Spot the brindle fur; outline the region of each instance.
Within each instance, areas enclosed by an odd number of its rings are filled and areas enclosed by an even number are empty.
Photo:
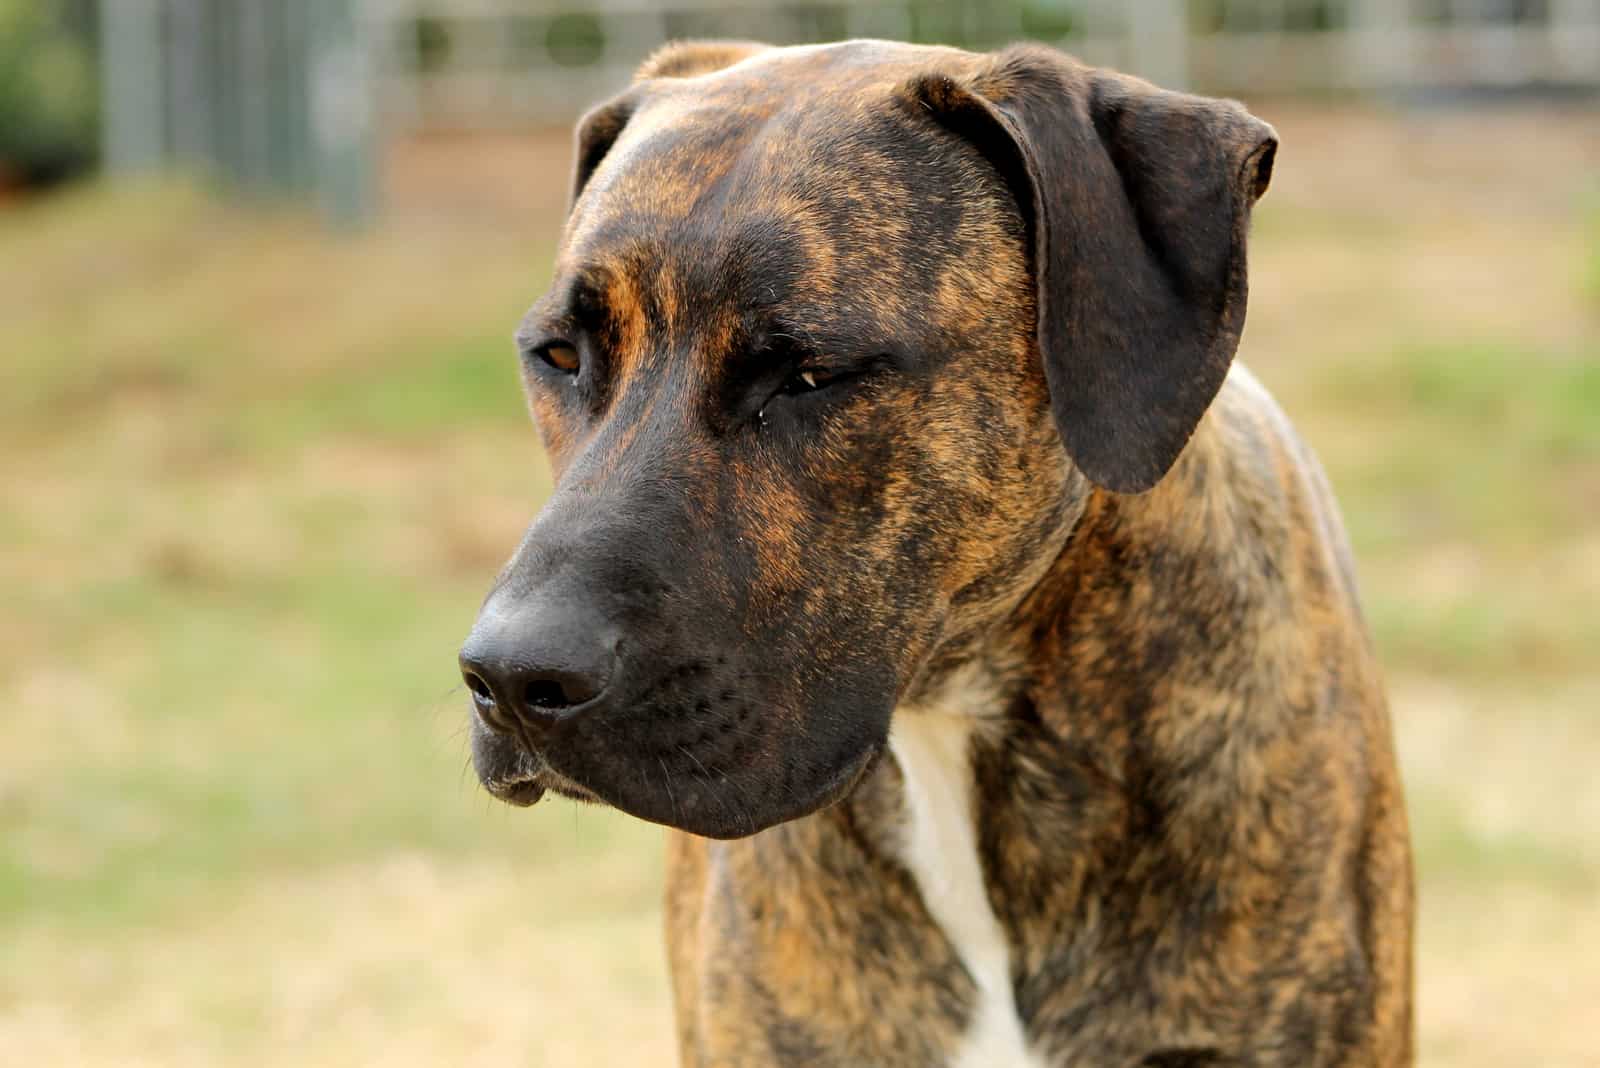
[[[1411,880],[1406,825],[1384,697],[1335,507],[1314,459],[1254,379],[1229,364],[1243,323],[1247,211],[1269,181],[1275,136],[1236,105],[1167,93],[1033,47],[983,57],[947,49],[858,42],[797,50],[736,43],[674,45],[646,64],[634,86],[580,124],[576,199],[551,290],[524,322],[523,343],[573,339],[586,365],[571,383],[528,360],[529,396],[559,485],[489,598],[499,607],[578,588],[623,635],[620,695],[536,748],[475,719],[473,749],[486,784],[513,768],[539,767],[539,784],[670,825],[667,934],[685,1066],[942,1064],[960,1045],[975,987],[896,855],[902,780],[884,745],[891,714],[945,694],[982,722],[973,747],[978,838],[988,895],[1009,944],[1016,1009],[1041,1063],[1066,1066],[1398,1066],[1411,1064]],[[821,358],[865,373],[817,395],[773,396],[800,361]]]

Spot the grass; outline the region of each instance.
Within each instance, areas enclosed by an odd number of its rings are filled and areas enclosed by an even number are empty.
[[[1600,343],[1560,352],[1470,338],[1458,341],[1413,344],[1330,366],[1310,376],[1304,388],[1318,407],[1312,425],[1336,420],[1350,447],[1326,454],[1334,482],[1342,489],[1350,530],[1370,571],[1383,579],[1367,587],[1374,625],[1387,652],[1396,663],[1462,676],[1502,678],[1525,671],[1573,673],[1591,664],[1600,639],[1600,572],[1594,565],[1596,508],[1600,501],[1595,462],[1600,452]]]
[[[561,193],[527,189],[526,145],[448,146],[447,167],[409,158],[388,230],[359,240],[329,240],[296,214],[224,207],[186,186],[83,190],[0,215],[0,597],[0,1062],[55,1064],[663,1063],[671,1046],[658,927],[660,834],[596,809],[548,804],[526,814],[487,802],[467,773],[453,652],[489,579],[550,487],[516,388],[509,330],[544,281]],[[1422,876],[1421,1033],[1425,1064],[1596,1064],[1591,1015],[1600,981],[1586,950],[1600,940],[1600,714],[1600,235],[1575,148],[1583,123],[1530,115],[1434,121],[1421,139],[1402,116],[1274,114],[1287,148],[1256,234],[1251,322],[1243,353],[1321,453],[1344,504],[1392,691]],[[1428,183],[1399,178],[1376,198],[1363,178],[1402,144]],[[1526,143],[1483,163],[1481,124]]]
[[[1584,223],[1586,234],[1586,247],[1581,261],[1586,293],[1596,309],[1600,309],[1600,190],[1596,190],[1587,197]]]

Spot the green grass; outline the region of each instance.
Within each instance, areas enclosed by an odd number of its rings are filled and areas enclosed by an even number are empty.
[[[1600,455],[1600,341],[1579,351],[1554,353],[1522,346],[1465,340],[1414,344],[1361,362],[1351,361],[1328,368],[1303,393],[1322,419],[1339,419],[1346,433],[1383,445],[1327,458],[1336,484],[1346,493],[1355,523],[1409,518],[1421,540],[1464,529],[1502,544],[1527,543],[1581,530],[1592,518],[1589,501],[1572,491],[1574,483],[1591,474]],[[1364,547],[1383,548],[1383,532],[1357,525]]]
[[[1600,189],[1587,195],[1583,224],[1585,237],[1580,268],[1584,290],[1598,315],[1600,315]]]
[[[324,387],[307,400],[251,412],[243,428],[250,443],[263,445],[289,444],[331,433],[346,433],[383,438],[425,439],[444,430],[477,424],[521,424],[528,418],[520,397],[514,353],[508,332],[454,342],[442,352],[437,346],[395,357],[377,375],[330,376]]]
[[[1473,340],[1419,343],[1326,367],[1296,388],[1298,403],[1310,410],[1310,428],[1336,423],[1345,449],[1322,450],[1332,479],[1340,494],[1355,547],[1370,580],[1364,589],[1373,624],[1388,661],[1411,669],[1502,680],[1523,673],[1576,673],[1592,667],[1600,639],[1600,581],[1587,554],[1595,532],[1600,451],[1600,340],[1575,352],[1559,352]],[[1418,596],[1418,572],[1435,574],[1425,596]]]

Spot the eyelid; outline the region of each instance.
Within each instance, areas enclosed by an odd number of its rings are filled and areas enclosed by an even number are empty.
[[[550,337],[541,335],[536,338],[519,339],[516,343],[518,351],[526,359],[540,359],[545,350],[554,345],[563,345],[572,346],[571,342],[559,337]]]
[[[575,386],[590,360],[588,348],[581,341],[566,334],[524,334],[519,335],[517,342],[521,361],[528,370],[544,374],[557,374],[570,379]],[[552,353],[562,349],[567,354],[561,359],[555,358]]]
[[[820,383],[848,375],[853,371],[848,365],[806,362],[796,366],[791,373],[790,378],[812,376]]]
[[[896,369],[900,364],[896,357],[886,352],[880,352],[870,356],[861,356],[826,353],[806,357],[797,361],[793,366],[793,374],[808,371],[825,373],[831,377],[863,375]]]
[[[513,341],[517,351],[525,357],[535,356],[544,346],[562,340],[559,335],[541,333],[537,334],[519,334],[514,337]]]
[[[810,372],[832,376],[849,373],[866,368],[863,361],[847,358],[832,354],[818,354],[806,356],[793,362],[791,374]]]

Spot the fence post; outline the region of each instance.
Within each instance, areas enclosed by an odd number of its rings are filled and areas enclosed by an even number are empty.
[[[1563,74],[1593,81],[1593,73],[1600,68],[1600,0],[1550,0],[1548,28],[1557,60]]]
[[[236,124],[236,163],[240,179],[246,187],[259,192],[270,189],[272,108],[275,95],[271,77],[270,0],[238,0],[235,40],[238,79],[242,87],[234,117]]]
[[[1186,89],[1189,82],[1187,0],[1129,0],[1127,7],[1131,71],[1166,88]]]
[[[213,170],[217,165],[214,115],[219,102],[210,75],[212,71],[210,29],[214,13],[206,0],[166,0],[166,21],[165,62],[169,148],[178,161],[185,166]],[[158,68],[149,75],[160,78],[164,68]]]
[[[102,52],[102,150],[105,167],[115,173],[155,170],[163,163],[166,154],[167,128],[165,123],[162,73],[164,66],[162,27],[159,0],[100,0],[100,36]]]
[[[1351,49],[1347,62],[1352,70],[1358,72],[1357,83],[1365,87],[1384,89],[1398,88],[1413,80],[1410,0],[1354,0],[1351,13],[1352,32],[1346,36]]]
[[[363,0],[100,0],[103,78],[103,151],[107,168],[115,174],[174,165],[199,168],[242,187],[293,195],[315,195],[332,224],[349,229],[368,223],[375,212],[377,140],[374,94],[375,64]]]
[[[309,67],[307,55],[312,37],[309,12],[312,0],[278,0],[271,8],[274,15],[267,30],[271,51],[268,64],[271,75],[271,99],[269,136],[272,186],[281,193],[310,195],[315,186],[313,153],[310,146],[312,135],[309,128]]]
[[[371,220],[375,210],[376,178],[376,142],[370,21],[359,0],[324,0],[312,6],[311,34],[310,113],[318,194],[323,210],[335,227],[355,230]]]

